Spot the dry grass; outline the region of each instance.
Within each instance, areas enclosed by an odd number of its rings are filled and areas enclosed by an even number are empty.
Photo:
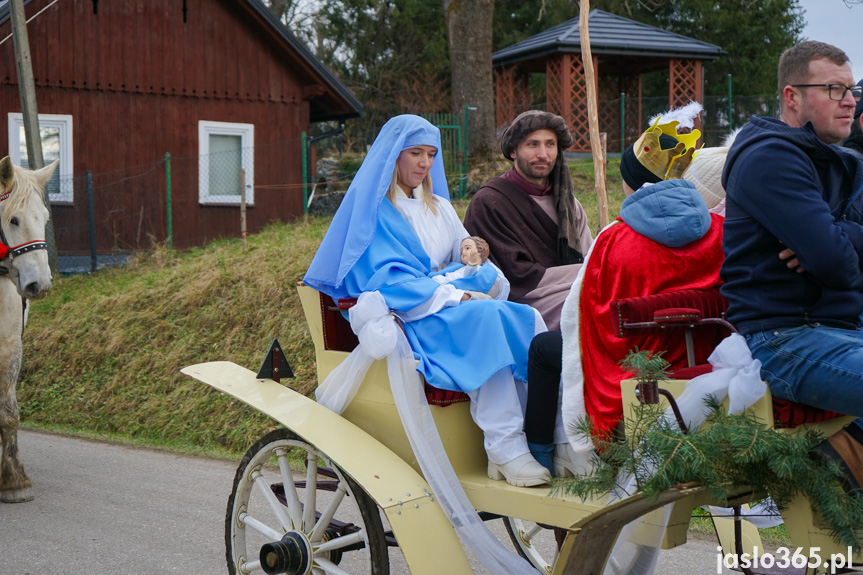
[[[60,278],[47,298],[34,304],[25,336],[24,362],[18,394],[24,425],[186,451],[197,451],[215,455],[241,452],[274,424],[270,419],[228,397],[178,373],[184,365],[226,359],[256,371],[273,338],[278,338],[297,377],[289,383],[304,395],[315,387],[314,352],[295,288],[303,276],[329,224],[329,218],[306,217],[290,224],[275,224],[248,238],[248,249],[243,251],[239,240],[220,240],[202,248],[181,252],[158,248],[121,268],[106,269],[91,275]],[[592,230],[597,229],[596,202],[593,191],[593,169],[589,160],[572,163],[574,185],[590,217]],[[617,165],[609,165],[609,189],[620,190]],[[612,217],[616,216],[622,194],[610,194]],[[462,217],[467,201],[455,203]]]
[[[59,279],[48,298],[34,305],[25,336],[24,364],[18,394],[23,420],[30,425],[59,427],[139,440],[152,445],[241,450],[273,425],[269,419],[178,372],[183,366],[206,361],[227,359],[256,371],[273,338],[279,338],[297,378],[290,383],[304,394],[315,387],[314,353],[294,285],[301,280],[330,221],[325,218],[307,218],[292,224],[275,224],[248,238],[248,250],[242,251],[240,240],[225,240],[183,253],[159,248],[134,260],[130,265],[93,274]]]

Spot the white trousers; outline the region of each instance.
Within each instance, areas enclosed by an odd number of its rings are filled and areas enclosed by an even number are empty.
[[[529,451],[524,430],[524,414],[516,382],[513,378],[511,370],[508,366],[500,370],[481,386],[468,393],[470,400],[470,411],[473,419],[484,433],[484,446],[490,462],[497,464],[504,464]]]
[[[491,378],[478,388],[468,393],[470,400],[470,412],[474,421],[484,433],[484,445],[489,461],[498,465],[507,463],[524,454],[529,452],[526,436],[523,431],[527,389],[526,384],[513,378],[511,369],[507,367],[495,373]],[[567,441],[560,411],[558,408],[555,432],[555,443],[563,443]],[[547,331],[546,325],[539,312],[534,309],[535,321],[535,335]]]

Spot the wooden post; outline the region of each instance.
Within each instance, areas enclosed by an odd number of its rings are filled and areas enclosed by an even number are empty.
[[[240,222],[242,242],[242,249],[246,251],[246,238],[247,234],[246,221],[246,184],[245,169],[241,169],[241,191]]]
[[[23,0],[11,0],[10,3],[14,50],[23,118],[28,158],[29,169],[36,170],[44,167],[44,163],[38,121],[38,114],[32,65]]]
[[[32,65],[23,0],[9,0],[13,43],[26,142],[29,169],[36,170],[44,167],[44,162],[38,120],[38,114]],[[58,268],[58,257],[49,197],[47,185],[44,191],[45,204],[49,212],[49,219],[46,225],[45,238],[48,249],[50,270],[56,275]]]
[[[595,177],[595,184],[598,201],[600,229],[604,228],[609,222],[606,186],[605,154],[599,130],[598,119],[597,87],[593,60],[590,45],[588,22],[590,9],[588,0],[579,0],[580,7],[579,26],[582,59],[584,70],[587,91],[588,115],[590,142],[593,158]]]
[[[603,229],[609,222],[609,217],[608,202],[605,187],[605,178],[606,174],[605,170],[607,154],[607,132],[600,132],[600,144],[602,167],[602,180],[603,186],[601,195],[599,192],[599,187],[597,184],[597,206],[599,217],[600,229]],[[596,169],[596,163],[594,162],[595,171]]]

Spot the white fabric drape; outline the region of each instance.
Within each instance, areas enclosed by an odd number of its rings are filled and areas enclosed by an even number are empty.
[[[337,413],[342,413],[355,395],[371,363],[376,359],[386,358],[388,374],[396,407],[410,443],[424,476],[437,500],[465,545],[477,559],[489,572],[504,575],[536,575],[536,570],[525,560],[506,549],[481,520],[465,494],[446,454],[426,399],[409,342],[390,314],[390,310],[379,292],[364,292],[358,299],[357,303],[349,312],[352,328],[358,336],[360,344],[325,380],[316,390],[316,400]]]
[[[682,416],[690,432],[696,431],[705,421],[710,411],[706,403],[711,395],[718,403],[729,397],[729,414],[740,413],[752,405],[766,393],[766,386],[760,376],[761,362],[752,357],[744,338],[738,334],[731,334],[720,343],[708,359],[713,371],[689,380],[684,391],[676,401]],[[660,525],[647,524],[642,518],[634,521],[623,528],[612,551],[612,559],[616,554],[622,557],[636,557],[635,561],[627,567],[627,573],[634,575],[645,575],[653,573],[664,533],[673,504],[665,505],[664,522]],[[609,504],[635,493],[636,489],[635,479],[631,476],[621,476],[618,483],[621,487],[610,495]],[[661,416],[674,428],[679,428],[673,412],[669,406]],[[615,561],[609,561],[603,575],[616,575],[622,572],[615,569]],[[630,541],[633,532],[640,527],[638,543]]]

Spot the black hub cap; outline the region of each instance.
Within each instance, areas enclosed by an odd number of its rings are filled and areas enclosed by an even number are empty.
[[[268,543],[262,546],[260,552],[260,561],[262,569],[269,575],[285,574],[290,575],[302,575],[308,571],[311,559],[307,545],[303,536],[296,532],[288,532],[280,541]]]

